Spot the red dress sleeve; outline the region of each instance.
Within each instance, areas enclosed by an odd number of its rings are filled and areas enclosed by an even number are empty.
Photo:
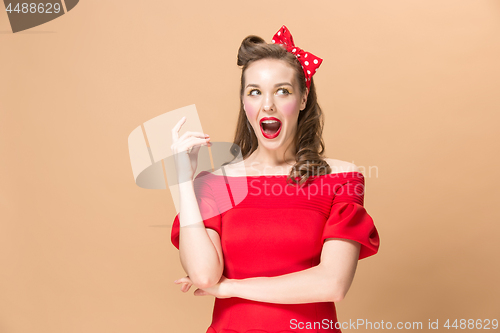
[[[199,208],[206,228],[210,228],[221,234],[221,216],[216,203],[211,187],[206,181],[206,177],[200,177],[201,173],[193,180],[193,185]],[[171,243],[179,250],[179,242],[180,224],[179,217],[180,213],[178,213],[174,219],[171,234]]]
[[[335,196],[331,208],[330,214],[325,225],[322,236],[322,242],[328,238],[334,238],[349,239],[357,242],[361,244],[359,260],[377,253],[379,246],[379,235],[372,219],[363,206],[364,200],[364,176],[360,173],[355,173],[354,176],[350,176],[345,178],[335,192]]]

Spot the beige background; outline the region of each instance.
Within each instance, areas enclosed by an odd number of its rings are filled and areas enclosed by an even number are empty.
[[[134,183],[126,139],[133,129],[159,114],[195,103],[204,129],[216,141],[232,141],[238,109],[239,69],[236,65],[236,52],[243,37],[254,33],[269,40],[282,24],[288,25],[298,46],[326,59],[315,77],[320,104],[326,114],[325,138],[328,157],[349,161],[365,168],[366,186],[365,208],[373,216],[381,236],[380,253],[359,263],[357,274],[347,298],[338,304],[339,321],[362,319],[387,322],[459,319],[499,319],[499,264],[499,137],[495,130],[499,123],[500,51],[500,5],[499,1],[370,1],[273,2],[263,1],[157,1],[149,2],[83,0],[69,13],[47,24],[12,35],[5,11],[0,12],[0,333],[134,332],[205,332],[210,322],[213,298],[181,293],[173,281],[184,276],[175,247],[170,243],[170,226],[176,213],[168,190],[143,190]]]

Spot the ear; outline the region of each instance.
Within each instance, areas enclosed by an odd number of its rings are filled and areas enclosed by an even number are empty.
[[[300,110],[304,110],[306,106],[307,102],[307,101],[309,90],[307,87],[306,90],[302,97],[301,101]]]

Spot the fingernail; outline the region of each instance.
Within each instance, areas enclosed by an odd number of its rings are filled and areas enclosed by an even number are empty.
[[[178,280],[175,280],[174,283],[177,283]]]

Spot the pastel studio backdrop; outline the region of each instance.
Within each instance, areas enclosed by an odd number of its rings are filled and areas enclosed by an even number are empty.
[[[144,189],[135,184],[126,141],[130,133],[144,122],[172,110],[195,104],[203,130],[218,142],[232,142],[237,116],[240,71],[236,64],[236,52],[244,36],[255,33],[269,41],[282,24],[287,25],[297,45],[325,59],[314,78],[325,117],[326,156],[352,162],[363,168],[366,179],[365,207],[373,217],[381,237],[380,253],[359,262],[357,274],[346,299],[337,304],[339,321],[363,319],[375,322],[410,322],[434,320],[498,318],[499,300],[499,189],[500,142],[496,129],[499,123],[500,49],[500,4],[496,1],[354,1],[285,2],[201,1],[108,2],[85,0],[64,16],[39,26],[13,35],[2,7],[0,20],[0,333],[136,332],[204,332],[210,322],[213,298],[181,293],[173,281],[184,275],[176,250],[170,242],[170,227],[176,211],[168,189]]]

